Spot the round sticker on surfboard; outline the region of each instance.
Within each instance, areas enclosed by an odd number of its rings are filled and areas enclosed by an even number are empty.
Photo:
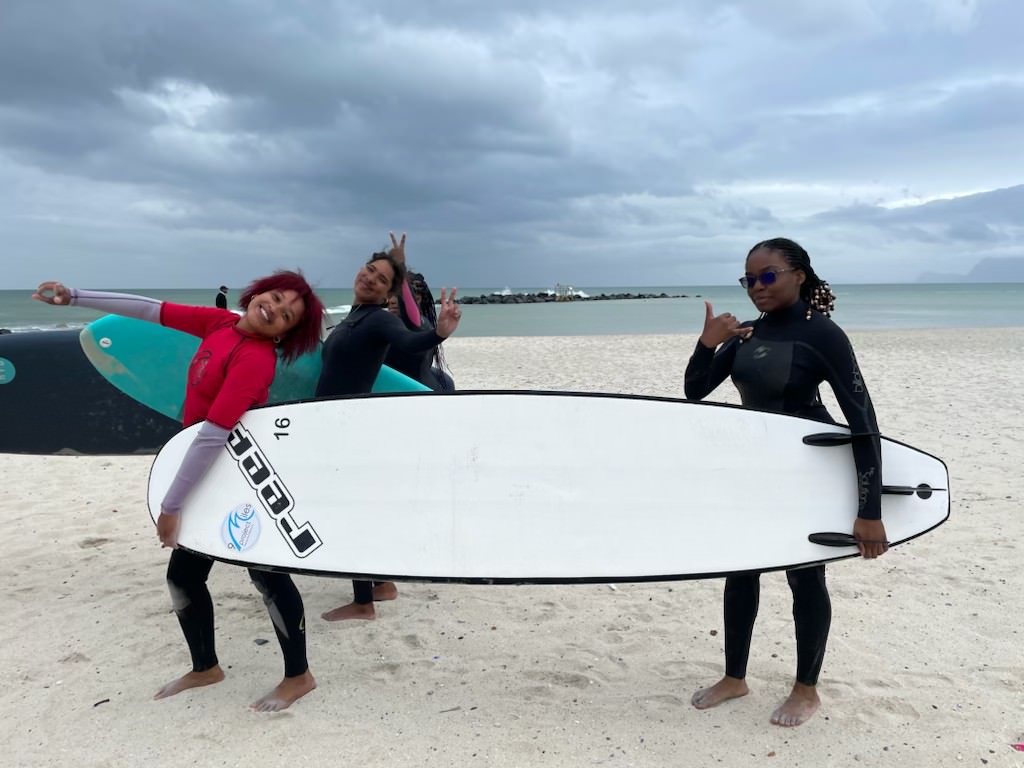
[[[253,504],[245,503],[236,507],[226,516],[222,526],[222,540],[229,550],[241,552],[253,547],[259,539],[260,531],[260,522],[257,509]]]

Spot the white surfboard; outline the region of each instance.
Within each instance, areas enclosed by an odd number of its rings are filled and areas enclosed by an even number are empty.
[[[179,545],[212,558],[257,567],[316,574],[405,580],[512,583],[608,582],[702,578],[740,571],[780,569],[856,556],[856,546],[824,546],[808,539],[834,532],[850,534],[858,508],[856,475],[850,445],[808,445],[808,435],[849,436],[846,429],[790,416],[672,399],[554,392],[464,392],[424,395],[413,393],[365,396],[267,406],[249,411],[231,434],[224,453],[190,495],[182,516]],[[883,518],[890,541],[896,545],[935,528],[949,516],[948,472],[942,460],[883,437]],[[153,515],[198,427],[188,428],[171,439],[156,458],[150,478],[149,505]]]

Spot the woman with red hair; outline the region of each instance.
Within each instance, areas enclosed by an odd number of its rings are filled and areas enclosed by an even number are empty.
[[[161,504],[156,530],[162,545],[172,549],[167,576],[173,606],[192,656],[192,670],[161,688],[154,698],[166,698],[182,691],[219,682],[225,678],[215,651],[213,602],[206,584],[214,560],[177,548],[178,519],[186,497],[222,451],[231,430],[249,408],[266,402],[279,356],[289,362],[318,347],[323,318],[324,306],[300,272],[281,271],[251,282],[240,298],[241,315],[226,309],[176,304],[128,294],[71,289],[53,281],[41,283],[31,298],[53,305],[75,305],[158,323],[200,337],[201,344],[190,364],[184,400],[183,425],[202,424]],[[250,569],[248,574],[264,598],[284,656],[285,678],[269,693],[250,705],[257,711],[280,711],[316,687],[306,659],[304,605],[289,574]]]

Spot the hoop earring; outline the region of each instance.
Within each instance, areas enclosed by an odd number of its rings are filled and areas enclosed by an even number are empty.
[[[279,336],[275,336],[273,339],[274,344],[276,345],[280,345],[283,339]]]

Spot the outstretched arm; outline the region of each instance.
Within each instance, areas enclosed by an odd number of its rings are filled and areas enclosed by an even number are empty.
[[[455,301],[456,289],[449,296],[443,287],[440,295],[441,311],[437,319],[437,325],[435,329],[415,331],[408,330],[396,317],[386,312],[375,313],[373,317],[374,331],[393,348],[405,353],[414,353],[426,351],[439,345],[455,331],[461,319],[461,309]]]
[[[156,323],[160,323],[160,309],[163,302],[151,298],[122,293],[84,290],[68,288],[58,281],[48,281],[40,284],[32,296],[33,299],[53,305],[65,306],[70,305],[84,307],[104,312],[126,316]]]

